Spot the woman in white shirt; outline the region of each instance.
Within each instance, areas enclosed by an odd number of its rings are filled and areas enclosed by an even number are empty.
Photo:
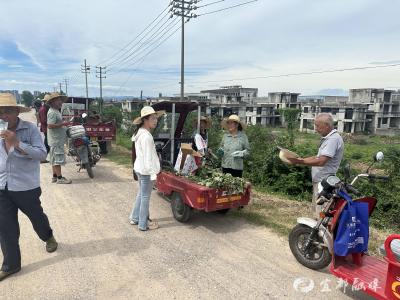
[[[130,223],[133,225],[138,225],[139,230],[144,231],[158,228],[158,224],[153,221],[149,221],[149,205],[151,193],[155,181],[160,170],[160,162],[156,150],[152,134],[149,132],[156,127],[158,118],[165,113],[162,111],[156,112],[151,106],[144,106],[141,111],[141,116],[135,119],[133,122],[137,127],[132,137],[132,141],[135,143],[136,159],[134,163],[134,171],[138,177],[139,188],[136,199],[135,204],[130,216]]]
[[[195,133],[194,131],[192,142],[192,149],[196,151],[203,156],[207,154],[208,144],[208,134],[207,130],[211,127],[211,119],[203,116],[200,119],[200,130],[198,134],[196,129]],[[180,151],[177,158],[175,165],[175,170],[180,173],[185,175],[190,174],[194,174],[195,172],[201,164],[201,158],[190,155],[187,156],[183,166],[182,170],[180,170],[181,162],[183,156],[182,151]],[[197,119],[193,124],[193,127],[197,127]]]

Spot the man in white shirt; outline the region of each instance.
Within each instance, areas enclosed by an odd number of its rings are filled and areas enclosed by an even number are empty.
[[[315,156],[304,158],[287,158],[291,163],[308,166],[312,167],[313,197],[313,208],[314,216],[318,219],[321,208],[316,202],[318,195],[318,184],[324,179],[330,175],[335,175],[339,167],[343,157],[344,149],[344,143],[342,138],[334,127],[334,121],[332,115],[327,113],[320,113],[315,120],[315,130],[322,136],[319,149],[317,156]]]

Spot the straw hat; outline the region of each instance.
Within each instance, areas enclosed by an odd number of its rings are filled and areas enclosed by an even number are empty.
[[[18,107],[20,113],[24,112],[28,112],[31,111],[31,108],[26,107],[17,105],[16,99],[14,95],[7,93],[0,93],[0,107]]]
[[[46,102],[47,104],[48,99],[49,101],[50,95],[51,94],[45,94],[45,95],[42,101]]]
[[[281,147],[278,147],[279,151],[280,149],[279,155],[279,159],[280,157],[281,161],[287,164],[293,164],[287,159],[290,158],[298,158],[299,156],[299,155],[291,151]]]
[[[202,116],[200,117],[200,121],[204,121],[206,124],[205,130],[206,129],[210,129],[212,124],[212,120],[208,117]],[[197,127],[197,119],[193,120],[193,126],[196,127]]]
[[[145,106],[141,109],[141,113],[139,118],[138,116],[135,120],[134,118],[133,124],[138,125],[141,123],[142,119],[143,118],[149,115],[156,114],[157,118],[165,114],[165,111],[157,111],[157,112],[152,108],[154,107],[149,106]]]
[[[59,93],[52,93],[50,94],[45,96],[44,101],[45,99],[47,104],[51,105],[51,103],[58,99],[60,99],[64,102],[66,102],[68,99],[68,97],[64,95],[60,95]],[[48,96],[47,99],[48,100],[46,100],[46,96]]]
[[[221,123],[221,127],[225,129],[228,129],[227,123],[229,122],[227,121],[232,121],[237,123],[241,125],[242,129],[245,130],[247,126],[244,122],[241,121],[238,115],[232,114],[234,115],[230,115],[227,119],[226,117]]]
[[[183,154],[187,154],[191,155],[195,157],[202,157],[202,155],[198,152],[193,149],[191,144],[186,143],[182,143],[181,145],[181,149]]]

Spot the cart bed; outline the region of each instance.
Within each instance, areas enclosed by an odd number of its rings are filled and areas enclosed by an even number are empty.
[[[251,189],[249,184],[241,194],[228,195],[223,191],[203,186],[193,182],[184,177],[178,176],[171,172],[162,171],[157,178],[157,187],[160,192],[168,196],[172,195],[174,193],[179,193],[185,204],[198,210],[202,210],[208,212],[239,207],[247,205],[250,199],[250,193]]]

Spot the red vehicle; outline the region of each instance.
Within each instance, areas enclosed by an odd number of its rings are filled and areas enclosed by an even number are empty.
[[[71,125],[81,125],[82,123],[86,131],[86,135],[90,137],[90,141],[99,142],[100,147],[102,154],[107,154],[107,144],[110,145],[111,141],[116,139],[116,126],[114,121],[109,121],[105,122],[101,120],[101,116],[90,111],[90,104],[95,100],[91,98],[86,99],[82,97],[68,97],[68,101],[66,101],[63,105],[61,112],[65,120],[68,121],[72,120]],[[82,116],[85,112],[88,116],[83,123]]]
[[[364,253],[353,253],[346,256],[339,256],[334,253],[333,246],[341,213],[346,205],[349,194],[361,195],[352,185],[360,178],[367,178],[372,181],[380,179],[387,180],[387,176],[378,176],[366,173],[358,175],[349,185],[335,176],[330,176],[322,182],[321,192],[317,202],[326,204],[321,213],[321,217],[318,221],[306,218],[299,218],[298,223],[292,230],[289,236],[290,249],[298,262],[311,269],[322,269],[330,264],[329,270],[332,274],[360,290],[378,299],[387,299],[391,300],[400,299],[400,234],[390,235],[386,240],[381,252],[385,257],[381,259]],[[371,215],[378,201],[373,197],[363,197],[352,201],[368,203],[369,214]],[[383,153],[378,153],[377,157],[383,160]]]
[[[160,102],[152,106],[156,111],[163,110],[171,114],[171,127],[169,137],[165,135],[155,136],[154,140],[159,153],[163,168],[162,172],[158,175],[156,185],[159,192],[168,197],[171,201],[171,207],[175,219],[181,222],[187,222],[190,218],[193,210],[209,212],[216,211],[224,213],[233,208],[238,208],[247,205],[250,199],[250,194],[251,188],[249,183],[243,193],[230,195],[225,191],[211,188],[200,185],[193,182],[184,177],[175,175],[174,171],[167,171],[166,169],[174,170],[173,168],[181,143],[190,143],[193,138],[182,138],[182,134],[185,121],[189,113],[197,110],[200,117],[201,108],[199,104],[194,102]]]

